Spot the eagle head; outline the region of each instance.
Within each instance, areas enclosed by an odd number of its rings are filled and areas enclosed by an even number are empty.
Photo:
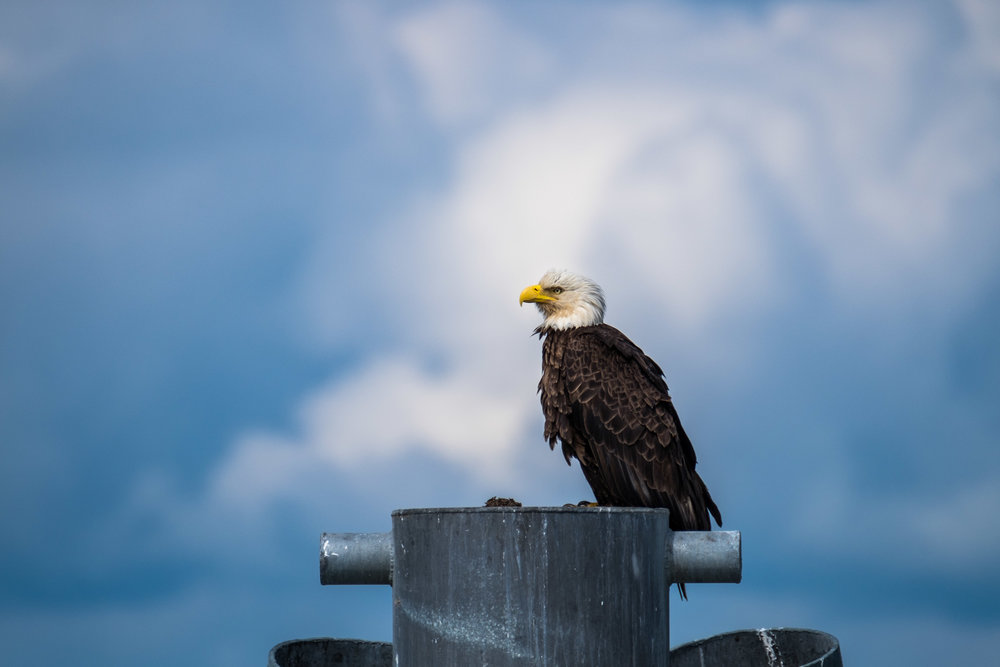
[[[534,303],[545,317],[539,331],[554,329],[558,330],[600,324],[603,320],[605,308],[604,296],[600,287],[590,279],[567,271],[553,269],[545,273],[537,284],[525,288],[520,295],[520,304],[527,302]]]

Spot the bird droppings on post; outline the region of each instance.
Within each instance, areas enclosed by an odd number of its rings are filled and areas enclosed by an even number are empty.
[[[505,498],[494,496],[485,502],[484,507],[522,507],[522,503],[512,498]]]
[[[499,622],[493,615],[476,614],[446,615],[435,612],[432,608],[399,601],[398,612],[414,623],[418,624],[437,634],[430,640],[436,645],[442,641],[464,645],[472,651],[497,651],[510,658],[519,660],[531,658],[532,654],[527,648],[514,641],[515,633],[512,625]]]
[[[768,667],[784,667],[784,664],[777,653],[775,647],[775,639],[772,633],[768,629],[762,628],[757,631],[757,633],[765,652],[768,663]]]

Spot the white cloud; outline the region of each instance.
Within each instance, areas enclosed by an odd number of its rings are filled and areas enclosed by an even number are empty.
[[[531,84],[544,78],[549,69],[548,54],[526,34],[506,25],[499,13],[486,4],[450,2],[431,6],[400,21],[393,31],[397,47],[405,56],[421,85],[420,94],[432,117],[445,125],[487,114],[507,96],[522,92]]]
[[[897,299],[934,300],[962,295],[980,276],[972,267],[948,276],[927,268],[960,261],[967,248],[966,234],[956,217],[962,197],[987,183],[997,166],[998,142],[993,138],[998,102],[980,96],[981,76],[968,76],[955,66],[967,56],[961,48],[948,45],[936,32],[934,12],[899,12],[899,5],[879,4],[859,8],[795,5],[776,9],[772,23],[785,42],[773,65],[795,85],[784,87],[808,104],[796,125],[807,128],[810,149],[789,165],[794,171],[782,170],[789,202],[795,205],[800,229],[816,243],[844,300],[880,305]],[[808,58],[794,58],[794,53],[806,50]]]
[[[383,124],[391,124],[397,121],[403,111],[400,92],[394,84],[392,67],[394,58],[391,49],[380,36],[387,18],[379,4],[366,2],[342,2],[332,6],[332,10],[339,26],[338,36],[349,44],[345,51],[352,56],[352,63],[362,74],[361,79],[369,92],[372,110]],[[307,43],[316,45],[314,57],[319,60],[330,57],[326,42],[329,38],[328,25],[321,21],[318,27],[324,31],[321,37],[311,35]]]
[[[693,49],[691,35],[672,47],[632,23],[636,38],[620,33],[596,38],[595,51],[622,55],[606,42],[628,41],[635,61],[590,63],[594,70],[553,83],[543,100],[522,96],[499,99],[487,116],[494,121],[456,146],[455,177],[436,213],[448,219],[430,245],[446,244],[456,256],[472,256],[476,267],[583,266],[607,264],[636,283],[653,287],[657,303],[677,325],[700,331],[740,304],[764,309],[795,276],[780,274],[774,241],[790,231],[811,248],[843,301],[879,307],[887,301],[959,298],[979,279],[981,267],[965,265],[957,272],[927,271],[928,264],[959,262],[968,245],[966,230],[954,220],[963,195],[985,185],[997,166],[997,144],[992,131],[999,104],[978,94],[981,79],[954,72],[947,65],[966,56],[934,36],[935,16],[930,12],[900,13],[895,5],[859,7],[779,5],[762,21],[732,19],[714,25],[697,23],[682,9],[662,11],[665,26],[685,26],[713,48]],[[411,55],[429,95],[439,79],[483,81],[480,61],[451,57],[445,67]],[[631,65],[669,64],[680,59],[689,70],[643,75],[630,72]],[[452,9],[408,20],[447,32]],[[465,9],[478,18],[476,31],[507,35],[512,27],[485,21],[484,9]],[[616,68],[629,72],[627,85],[614,83],[606,74]],[[941,59],[941,70],[924,74],[927,58]],[[572,57],[551,44],[547,60]],[[953,93],[928,105],[940,85]],[[702,69],[713,75],[703,81],[689,75]]]
[[[762,305],[772,284],[767,249],[758,233],[760,213],[746,190],[744,157],[714,128],[703,128],[705,101],[685,89],[665,90],[600,86],[568,89],[549,103],[512,114],[470,143],[458,154],[456,179],[443,207],[449,230],[441,238],[456,259],[465,258],[464,275],[476,272],[506,278],[496,286],[511,293],[511,286],[532,280],[548,266],[591,267],[636,277],[627,283],[643,285],[643,308],[666,308],[675,326],[700,331],[725,312],[747,301]],[[615,308],[615,293],[610,293],[611,307]]]
[[[524,334],[538,321],[534,313],[513,308],[518,290],[553,265],[591,273],[606,283],[612,317],[638,338],[654,339],[665,327],[685,339],[685,355],[712,364],[727,349],[726,367],[745,367],[752,351],[724,326],[734,312],[765,319],[801,281],[793,252],[806,248],[810,266],[844,302],[889,313],[899,304],[959,298],[975,287],[981,267],[961,260],[969,229],[953,220],[960,199],[996,176],[995,100],[975,91],[981,80],[948,66],[969,54],[938,38],[932,11],[901,12],[899,5],[777,5],[760,18],[732,12],[719,22],[700,22],[682,8],[657,7],[642,21],[633,10],[595,9],[603,18],[619,17],[611,34],[581,20],[567,24],[575,39],[543,41],[481,4],[453,4],[426,8],[386,24],[379,34],[406,59],[431,117],[445,128],[463,125],[449,137],[451,171],[441,185],[393,216],[380,243],[360,245],[369,266],[367,324],[388,332],[385,353],[351,374],[335,377],[303,400],[293,434],[244,435],[221,466],[214,483],[220,497],[236,497],[267,471],[271,497],[293,488],[302,471],[317,465],[352,471],[364,456],[385,461],[418,451],[513,484],[518,453],[541,442],[518,440],[539,417],[533,390],[538,371],[538,345]],[[318,255],[304,292],[323,295],[341,278],[318,244]],[[516,76],[550,84],[543,96],[508,82],[500,72],[509,67]],[[921,76],[930,59],[953,97],[930,104],[938,81]],[[582,64],[575,61],[580,42],[593,47]],[[526,45],[524,61],[508,58],[517,45]],[[662,26],[678,39],[666,40],[649,26]],[[311,306],[319,312],[330,309],[325,296]],[[393,422],[382,419],[384,405],[392,405]],[[574,73],[556,80],[554,71]]]
[[[971,37],[970,49],[973,63],[993,70],[994,74],[1000,73],[1000,6],[990,0],[957,0],[956,5],[964,16],[965,26]]]
[[[487,482],[506,479],[513,474],[510,466],[527,411],[535,407],[532,394],[499,394],[464,373],[427,372],[407,359],[380,359],[352,376],[335,380],[303,399],[293,437],[253,432],[240,438],[212,481],[211,496],[224,505],[249,509],[283,497],[303,495],[297,484],[317,469],[332,468],[350,471],[389,466],[394,458],[411,449],[467,468],[469,472]]]

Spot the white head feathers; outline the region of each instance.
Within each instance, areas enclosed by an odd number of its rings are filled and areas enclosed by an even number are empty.
[[[540,327],[541,331],[552,329],[561,330],[594,325],[602,323],[605,310],[605,300],[600,286],[590,279],[565,270],[552,269],[546,272],[540,279],[538,284],[527,288],[522,292],[520,302],[534,302],[545,317]]]

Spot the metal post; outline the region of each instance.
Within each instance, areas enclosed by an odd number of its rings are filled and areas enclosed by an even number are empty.
[[[741,556],[739,532],[671,533],[666,510],[637,508],[501,508],[400,509],[394,512],[392,534],[323,534],[321,557],[321,583],[391,583],[393,587],[393,653],[399,667],[435,664],[486,664],[498,666],[563,664],[668,666],[669,662],[668,586],[671,582],[740,581]]]
[[[401,667],[408,665],[634,665],[665,666],[668,662],[668,585],[664,548],[669,530],[666,511],[628,511],[612,508],[580,512],[577,508],[509,511],[478,508],[474,510],[408,510],[393,512],[394,556],[397,576],[394,588],[393,645]]]

